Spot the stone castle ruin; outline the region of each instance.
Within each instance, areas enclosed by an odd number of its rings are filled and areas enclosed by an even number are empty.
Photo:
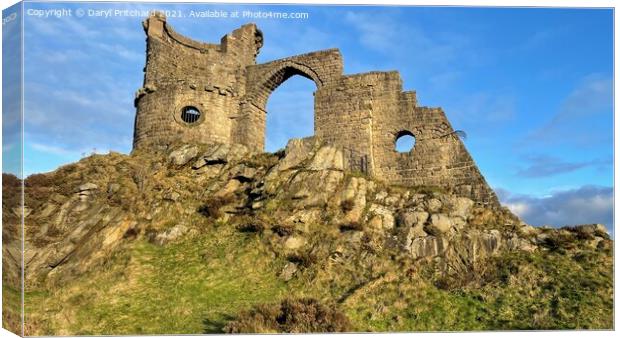
[[[152,14],[143,24],[147,37],[147,59],[143,86],[136,95],[136,112],[133,149],[149,149],[164,148],[173,142],[242,144],[255,151],[263,151],[265,139],[266,105],[269,96],[275,89],[292,76],[299,75],[312,80],[316,85],[314,96],[314,136],[309,140],[341,148],[348,168],[364,172],[370,176],[388,183],[409,186],[435,186],[444,188],[484,204],[498,205],[497,197],[488,185],[461,140],[451,126],[442,109],[418,106],[415,91],[404,91],[400,74],[395,71],[380,71],[347,75],[343,74],[343,59],[338,49],[323,50],[258,64],[256,58],[263,43],[263,35],[255,24],[247,24],[222,37],[219,44],[204,43],[192,40],[174,31],[161,13]],[[403,135],[415,136],[416,143],[410,152],[396,152],[395,141]]]

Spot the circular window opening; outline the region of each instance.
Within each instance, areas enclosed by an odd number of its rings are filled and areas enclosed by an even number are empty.
[[[415,145],[415,138],[414,136],[411,132],[405,131],[398,133],[395,143],[395,150],[400,153],[406,153],[411,151]]]
[[[195,107],[191,106],[186,106],[188,107],[184,107],[181,111],[181,119],[185,122],[189,124],[193,124],[199,121],[199,120],[201,116],[201,112]]]

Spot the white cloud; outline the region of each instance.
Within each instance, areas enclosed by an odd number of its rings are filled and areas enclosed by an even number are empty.
[[[33,142],[29,144],[33,149],[34,149],[41,152],[52,154],[65,157],[72,157],[80,154],[79,153],[79,152],[72,151],[64,148],[52,145]]]
[[[559,226],[598,223],[606,225],[612,231],[614,226],[613,221],[614,204],[613,199],[613,188],[597,186],[584,186],[580,188],[556,192],[547,197],[537,197],[511,194],[507,191],[500,189],[496,189],[501,202],[510,209],[527,223],[538,226],[545,225]]]

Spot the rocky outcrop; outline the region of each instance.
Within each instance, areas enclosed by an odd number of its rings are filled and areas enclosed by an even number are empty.
[[[243,146],[217,144],[201,146],[179,145],[164,153],[124,155],[94,155],[44,176],[46,196],[36,205],[27,205],[32,211],[26,218],[25,256],[27,283],[56,283],[84,273],[91,267],[107,260],[111,254],[137,238],[144,238],[156,245],[164,246],[199,231],[196,217],[208,217],[222,224],[233,224],[241,219],[252,220],[243,225],[244,231],[268,231],[275,237],[267,240],[273,250],[297,256],[315,247],[308,234],[317,226],[339,233],[339,244],[323,243],[330,256],[339,257],[362,255],[364,250],[395,250],[415,260],[440,260],[449,271],[466,270],[487,257],[508,251],[548,250],[562,241],[555,235],[584,237],[594,247],[608,242],[608,236],[601,225],[586,225],[570,230],[546,230],[526,225],[506,209],[484,207],[467,198],[429,187],[406,188],[387,185],[345,170],[343,153],[340,149],[315,143],[311,138],[291,141],[283,152],[275,154],[252,154]],[[289,280],[297,274],[301,263],[295,261],[285,267],[281,274],[282,279]],[[12,258],[11,245],[4,245],[6,258]]]

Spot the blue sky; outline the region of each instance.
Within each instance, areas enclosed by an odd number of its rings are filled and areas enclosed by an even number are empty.
[[[130,152],[134,119],[133,94],[142,85],[145,43],[140,17],[93,18],[27,16],[28,9],[66,8],[71,9],[165,9],[182,11],[216,9],[230,11],[244,9],[310,13],[307,20],[255,19],[266,40],[257,61],[262,62],[311,51],[335,47],[341,49],[347,74],[378,70],[399,70],[406,90],[417,90],[419,105],[443,107],[454,128],[464,130],[468,136],[465,143],[485,176],[504,202],[528,221],[535,224],[552,223],[561,225],[580,219],[612,225],[613,149],[613,16],[612,10],[576,9],[409,7],[186,5],[143,4],[95,4],[28,3],[26,7],[25,28],[25,174],[48,171],[92,152]],[[314,83],[295,76],[276,90],[268,101],[267,150],[274,150],[284,146],[289,138],[312,135]],[[177,31],[198,40],[218,42],[221,36],[251,20],[243,19],[186,18],[168,18]],[[573,210],[579,204],[583,210]]]

